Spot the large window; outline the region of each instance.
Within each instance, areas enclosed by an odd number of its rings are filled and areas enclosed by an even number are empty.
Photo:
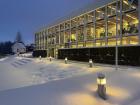
[[[139,37],[137,36],[125,36],[127,37],[123,37],[122,40],[122,45],[130,45],[128,44],[133,45],[137,45],[139,42]]]
[[[123,35],[137,34],[139,32],[138,28],[139,24],[138,13],[139,12],[135,10],[133,11],[129,11],[131,12],[124,13],[123,18],[123,30],[122,31]]]
[[[75,42],[76,40],[76,29],[75,28],[71,30],[71,42]]]
[[[109,5],[108,5],[107,9],[107,13],[108,15],[106,16],[110,17],[108,16],[112,16],[116,15],[116,4],[118,3],[114,2],[116,3],[113,3]]]
[[[79,27],[77,31],[78,35],[78,41],[84,41],[84,27]]]
[[[98,38],[104,38],[105,36],[105,20],[98,20],[100,21],[96,21],[96,28],[95,37]]]
[[[98,38],[104,38],[105,36],[105,31],[106,33],[105,28],[106,28],[105,21],[105,7],[101,8],[100,8],[96,10],[96,26],[95,24],[96,28],[95,31],[96,29],[95,33],[95,37]]]
[[[101,8],[96,10],[96,20],[104,19],[105,17],[105,7]]]
[[[84,15],[77,18],[78,25],[84,25],[85,17]]]
[[[87,13],[86,16],[86,23],[90,23],[93,22],[94,16],[94,12],[89,12],[91,13]]]
[[[91,24],[89,24],[87,25],[86,30],[87,34],[85,35],[87,35],[87,39],[88,41],[93,40],[94,36],[94,26],[92,22]]]
[[[138,0],[123,0],[123,11],[128,11],[129,10],[138,8]]]
[[[108,18],[108,23],[107,21],[108,25],[108,37],[116,36],[116,16]]]
[[[77,19],[75,18],[71,20],[71,26],[72,28],[76,27],[77,23]]]
[[[65,43],[69,43],[70,41],[70,31],[68,29],[65,33]]]
[[[105,40],[96,40],[96,44],[95,42],[96,46],[105,46]]]

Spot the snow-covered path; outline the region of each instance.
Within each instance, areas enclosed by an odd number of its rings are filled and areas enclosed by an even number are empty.
[[[140,73],[139,68],[122,68],[117,71],[114,70],[114,68],[105,66],[106,67],[98,66],[92,68],[88,68],[87,64],[79,64],[73,63],[65,65],[63,61],[56,61],[50,62],[45,59],[41,61],[37,59],[22,58],[16,57],[11,57],[4,60],[5,61],[0,61],[0,105],[134,105],[139,105],[140,95]],[[107,81],[107,87],[108,101],[101,100],[96,93],[97,85],[96,83],[97,73],[102,72],[106,75]]]

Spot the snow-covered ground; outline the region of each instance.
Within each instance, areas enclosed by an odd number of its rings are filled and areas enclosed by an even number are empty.
[[[21,57],[11,56],[0,60],[0,105],[140,105],[140,73],[139,68],[129,67],[120,67],[116,72],[113,66],[101,65],[97,65],[92,68],[88,68],[88,64],[80,63],[72,63],[64,64],[64,61],[54,60],[50,63],[48,59],[41,59],[43,60]],[[97,88],[96,77],[99,72],[105,73],[107,80],[107,91],[108,99],[105,101],[99,98],[96,92]]]

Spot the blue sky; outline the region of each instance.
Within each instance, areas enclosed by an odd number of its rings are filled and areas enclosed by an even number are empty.
[[[5,41],[9,40],[14,41],[17,31],[20,31],[23,37],[24,42],[26,43],[30,43],[34,42],[34,32],[43,26],[48,24],[52,22],[57,19],[57,18],[62,17],[69,13],[71,13],[71,11],[73,11],[84,6],[85,5],[90,3],[91,2],[96,1],[94,0],[0,0],[0,41]]]

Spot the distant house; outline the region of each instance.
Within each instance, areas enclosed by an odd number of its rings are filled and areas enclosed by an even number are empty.
[[[12,47],[12,52],[16,54],[19,53],[25,53],[26,52],[26,48],[24,44],[19,42],[15,42]]]

